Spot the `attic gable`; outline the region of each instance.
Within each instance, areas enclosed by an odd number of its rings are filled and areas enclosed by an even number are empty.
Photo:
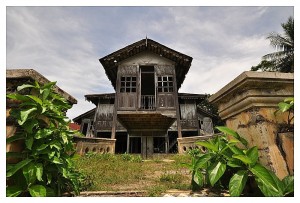
[[[175,66],[177,84],[178,90],[185,79],[185,76],[189,70],[192,61],[192,57],[186,55],[169,48],[153,40],[146,38],[125,47],[106,56],[100,59],[99,60],[105,70],[106,74],[111,82],[114,88],[116,89],[117,68],[118,68],[119,62],[123,61],[142,52],[146,51],[151,52],[165,58],[174,62]]]

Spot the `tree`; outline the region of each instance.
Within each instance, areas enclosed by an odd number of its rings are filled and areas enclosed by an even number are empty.
[[[270,45],[274,47],[276,50],[275,52],[265,55],[262,57],[262,61],[256,66],[252,66],[251,69],[253,71],[261,70],[264,71],[269,71],[290,72],[294,73],[294,21],[293,17],[289,17],[288,21],[286,23],[282,23],[281,25],[285,34],[282,35],[274,32],[270,33],[268,37],[266,38],[270,40]]]

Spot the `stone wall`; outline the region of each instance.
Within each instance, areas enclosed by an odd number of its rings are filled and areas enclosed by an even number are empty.
[[[204,154],[206,151],[206,149],[205,148],[200,146],[195,143],[198,141],[205,140],[209,139],[213,137],[212,135],[208,135],[206,136],[193,136],[189,137],[177,138],[178,144],[178,153],[181,154],[188,152],[189,150],[196,149],[196,148],[201,150]]]
[[[115,145],[116,139],[98,138],[82,137],[74,136],[74,140],[76,147],[76,152],[81,155],[83,155],[89,152],[93,152],[102,154],[107,153],[109,153],[114,154],[115,150]]]
[[[272,170],[276,173],[279,178],[283,178],[289,174],[293,174],[293,157],[294,153],[293,148],[293,136],[279,136],[278,134],[280,125],[286,123],[287,119],[287,113],[274,113],[278,109],[277,104],[288,97],[293,97],[294,93],[294,75],[291,73],[265,72],[254,72],[249,71],[244,72],[208,99],[218,107],[220,117],[226,121],[226,126],[236,131],[248,141],[250,147],[257,146],[259,150],[259,159],[260,163]]]

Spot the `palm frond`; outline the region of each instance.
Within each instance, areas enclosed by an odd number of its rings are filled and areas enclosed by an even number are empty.
[[[284,47],[290,48],[294,47],[294,42],[287,38],[281,36],[280,34],[276,33],[272,33],[266,38],[270,40],[270,45],[274,47],[275,48],[279,46],[281,47],[286,46]]]

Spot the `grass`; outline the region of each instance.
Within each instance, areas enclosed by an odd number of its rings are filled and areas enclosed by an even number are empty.
[[[126,154],[115,155],[109,154],[94,154],[90,153],[75,160],[75,166],[86,176],[84,190],[93,191],[99,191],[103,190],[108,191],[144,190],[145,190],[148,196],[159,196],[168,189],[189,189],[190,185],[190,175],[186,168],[182,167],[181,163],[189,161],[189,157],[185,155],[169,155],[166,157],[156,157],[151,160],[142,160],[140,156],[136,155]],[[174,160],[172,161],[163,161],[163,159]]]

